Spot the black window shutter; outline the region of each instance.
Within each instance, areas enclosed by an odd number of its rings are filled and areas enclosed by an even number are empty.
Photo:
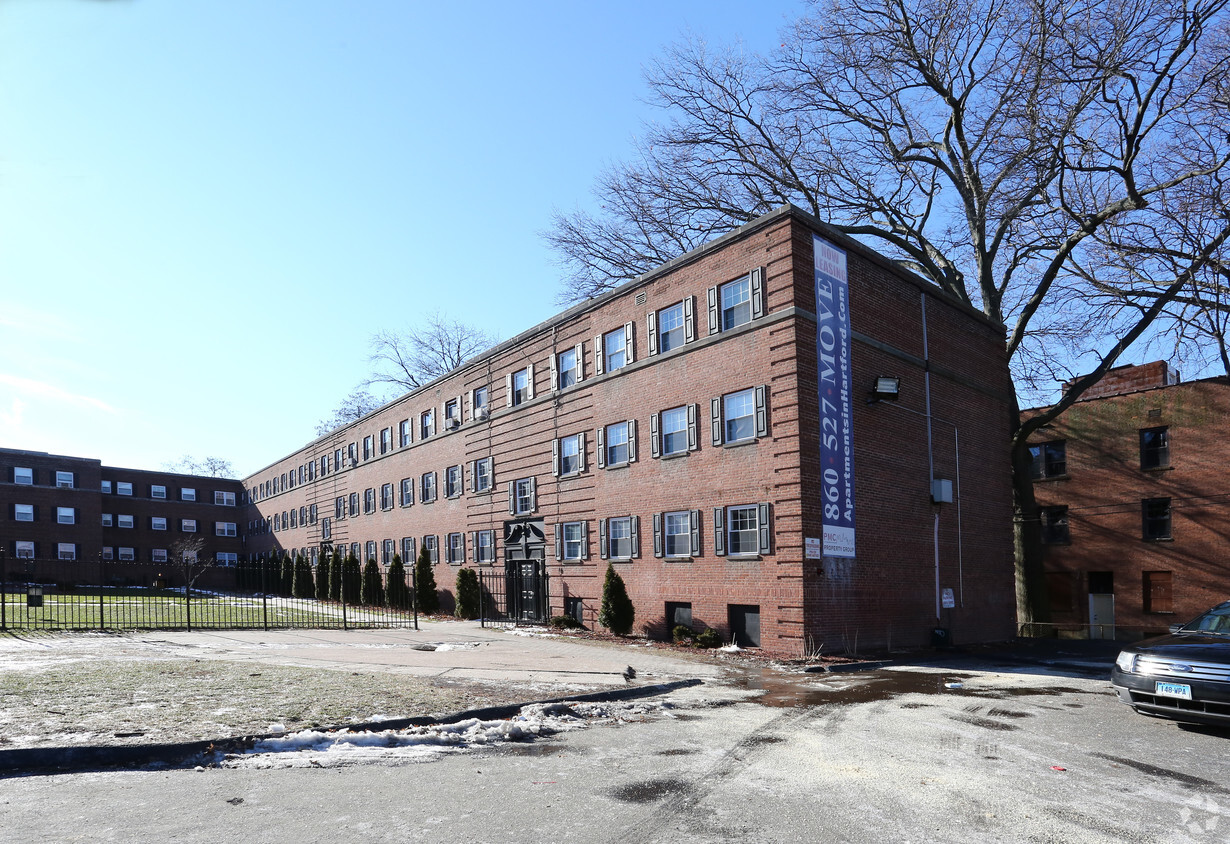
[[[652,458],[660,458],[659,428],[659,413],[653,413],[650,418],[651,424],[651,454]]]
[[[597,428],[597,445],[596,452],[598,468],[605,468],[605,463],[604,428]]]
[[[555,522],[554,530],[555,560],[563,560],[563,525]]]
[[[767,411],[767,407],[768,385],[756,386],[754,393],[755,399],[755,415],[756,437],[766,437],[768,434]]]
[[[695,557],[701,555],[701,537],[700,532],[701,528],[700,511],[699,509],[689,511],[690,521],[691,543],[691,556]]]
[[[656,312],[651,311],[647,315],[648,339],[648,352],[651,357],[658,354]]]
[[[687,425],[688,447],[689,452],[698,450],[698,426],[697,422],[698,408],[697,404],[689,403],[687,406]]]
[[[637,458],[637,447],[636,424],[636,419],[627,420],[628,446],[628,463],[636,462]]]
[[[659,558],[663,557],[662,517],[661,513],[653,513],[653,552],[655,557]]]
[[[711,399],[711,436],[713,445],[718,446],[723,443],[722,416],[722,400],[720,397]]]
[[[589,559],[590,554],[589,549],[589,520],[584,520],[581,522],[582,538],[581,559]]]
[[[530,485],[530,508],[531,512],[536,511],[537,509],[536,481],[536,477],[532,477],[529,479]]]
[[[758,510],[759,553],[764,554],[771,554],[772,536],[771,515],[769,503],[759,503]]]
[[[631,544],[630,555],[633,557],[640,557],[639,542],[639,517],[634,515],[630,517],[631,527],[630,533],[631,535]]]
[[[608,520],[604,518],[599,520],[599,550],[601,559],[608,559],[609,555],[608,547]]]
[[[763,286],[763,268],[752,269],[750,282],[751,294],[751,311],[752,319],[757,319],[763,317],[765,310]]]
[[[713,511],[714,523],[714,551],[717,556],[725,556],[726,552],[725,546],[724,525],[724,509],[720,507],[716,507]]]
[[[694,306],[694,296],[688,296],[683,299],[684,311],[685,343],[690,343],[694,341],[696,336],[695,331]]]
[[[552,475],[558,477],[560,474],[560,440],[557,438],[552,440]]]
[[[712,287],[707,290],[708,298],[708,314],[709,334],[712,335],[718,333],[720,329],[718,302],[718,287]]]

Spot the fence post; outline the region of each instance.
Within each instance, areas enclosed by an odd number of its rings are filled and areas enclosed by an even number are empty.
[[[185,562],[184,566],[185,582],[185,588],[184,586],[186,615],[187,630],[191,632],[191,622],[190,581],[190,564]]]
[[[98,583],[99,587],[98,591],[99,595],[99,629],[105,629],[104,589],[105,583],[105,563],[102,557],[102,553],[100,550],[99,555],[99,572]]]
[[[268,615],[266,575],[266,561],[262,559],[257,561],[260,568],[261,576],[262,612],[263,618],[263,629],[267,632],[269,628],[268,619]]]
[[[3,548],[0,548],[0,630],[7,629],[7,614],[6,610],[7,602],[7,581],[5,552]]]
[[[348,624],[346,608],[346,588],[347,574],[345,566],[343,565],[340,578],[339,595],[342,607],[343,630],[348,630]]]
[[[417,564],[410,566],[412,589],[412,602],[414,625],[415,631],[419,630],[418,615],[417,574]]]

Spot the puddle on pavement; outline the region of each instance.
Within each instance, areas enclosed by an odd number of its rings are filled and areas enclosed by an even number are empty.
[[[542,744],[534,742],[528,743],[508,743],[498,745],[500,752],[506,755],[511,755],[533,757],[538,757],[556,755],[564,752],[564,745],[556,743],[550,744]]]
[[[627,785],[614,789],[611,793],[612,797],[623,802],[634,803],[647,803],[671,797],[686,795],[692,793],[692,787],[689,783],[676,779],[655,779]]]
[[[861,673],[855,677],[841,674],[841,679],[829,681],[831,685],[818,685],[814,680],[766,668],[750,670],[735,682],[740,688],[764,691],[755,701],[766,706],[782,708],[880,702],[910,694],[939,695],[958,695],[992,700],[1031,696],[1057,696],[1063,694],[1080,694],[1082,690],[1069,687],[1025,687],[969,689],[964,683],[975,675],[964,673],[943,673],[896,671],[882,671]],[[908,708],[920,708],[930,704],[911,702],[902,705]]]
[[[676,748],[659,751],[655,755],[672,757],[676,756],[696,755],[699,751],[695,749],[683,748]]]

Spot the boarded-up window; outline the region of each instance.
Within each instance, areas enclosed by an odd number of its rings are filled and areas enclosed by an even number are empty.
[[[1172,571],[1145,571],[1143,575],[1143,595],[1144,613],[1173,613],[1173,602]]]

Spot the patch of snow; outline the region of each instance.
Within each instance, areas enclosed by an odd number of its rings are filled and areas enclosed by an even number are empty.
[[[732,643],[732,644],[720,647],[718,650],[725,653],[737,653],[743,650],[737,645]]]

